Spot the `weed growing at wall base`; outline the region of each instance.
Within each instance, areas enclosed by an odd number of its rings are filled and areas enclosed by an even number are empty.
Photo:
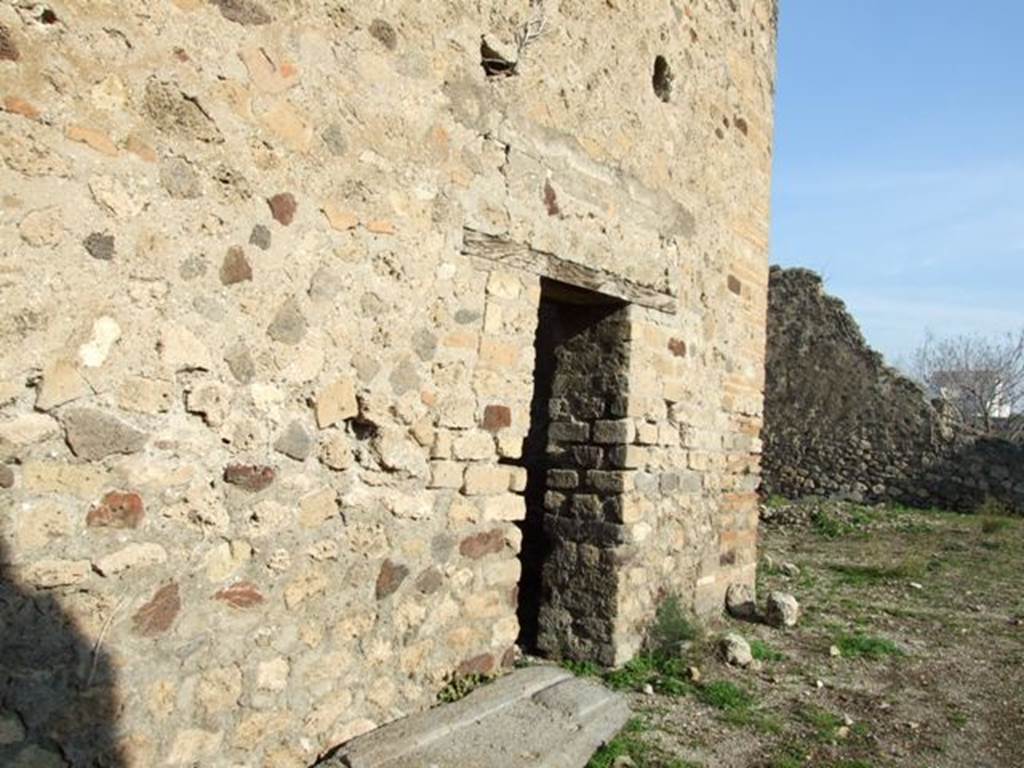
[[[492,678],[484,675],[476,674],[471,674],[453,679],[440,690],[437,695],[437,702],[445,704],[452,703],[460,700],[468,695],[480,686],[490,682]]]
[[[696,641],[701,635],[700,629],[693,620],[692,615],[683,605],[678,596],[670,595],[664,599],[657,608],[655,620],[649,632],[649,645],[655,654],[665,656],[678,655],[686,644]]]

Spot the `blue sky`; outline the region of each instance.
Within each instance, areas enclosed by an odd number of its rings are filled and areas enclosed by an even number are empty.
[[[940,336],[964,333],[999,333],[1024,327],[1024,0],[977,0],[974,4],[944,0],[781,0],[773,194],[772,263],[813,268],[825,276],[827,289],[847,302],[868,338],[892,362],[914,350],[928,328]]]

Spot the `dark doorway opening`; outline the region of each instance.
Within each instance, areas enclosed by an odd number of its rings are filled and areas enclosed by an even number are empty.
[[[607,656],[596,649],[611,644],[610,618],[614,613],[615,590],[608,585],[611,574],[601,574],[607,563],[581,563],[578,556],[581,545],[607,547],[609,543],[604,525],[609,483],[597,490],[593,484],[612,467],[621,467],[621,458],[606,440],[608,423],[626,416],[626,398],[629,327],[625,302],[615,298],[543,278],[535,343],[535,362],[530,427],[523,447],[523,463],[527,469],[526,518],[519,524],[523,534],[521,554],[522,573],[518,592],[519,645],[528,652],[571,658]]]

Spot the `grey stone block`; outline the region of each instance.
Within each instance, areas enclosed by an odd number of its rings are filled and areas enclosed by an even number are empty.
[[[556,667],[540,666],[523,669],[478,689],[462,700],[399,721],[353,740],[319,765],[337,768],[515,768],[526,765],[547,768],[582,768],[600,746],[612,738],[631,716],[624,698],[591,680],[579,679]]]

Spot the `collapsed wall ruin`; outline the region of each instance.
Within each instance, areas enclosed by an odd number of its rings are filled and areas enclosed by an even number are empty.
[[[637,652],[660,600],[672,593],[702,614],[719,610],[728,584],[754,580],[767,276],[767,240],[776,10],[771,0],[500,3],[419,2],[345,4],[324,0],[58,0],[0,5],[0,763],[18,765],[308,765],[334,744],[429,705],[452,676],[495,673],[525,647],[551,656],[620,664]]]
[[[885,364],[881,355],[869,347],[843,302],[825,292],[821,277],[808,269],[770,268],[762,493],[797,498],[811,495],[834,496],[861,501],[892,501],[918,506],[974,511],[989,501],[1024,514],[1024,448],[1004,440],[979,436],[958,424],[941,402],[930,402],[917,384]]]

